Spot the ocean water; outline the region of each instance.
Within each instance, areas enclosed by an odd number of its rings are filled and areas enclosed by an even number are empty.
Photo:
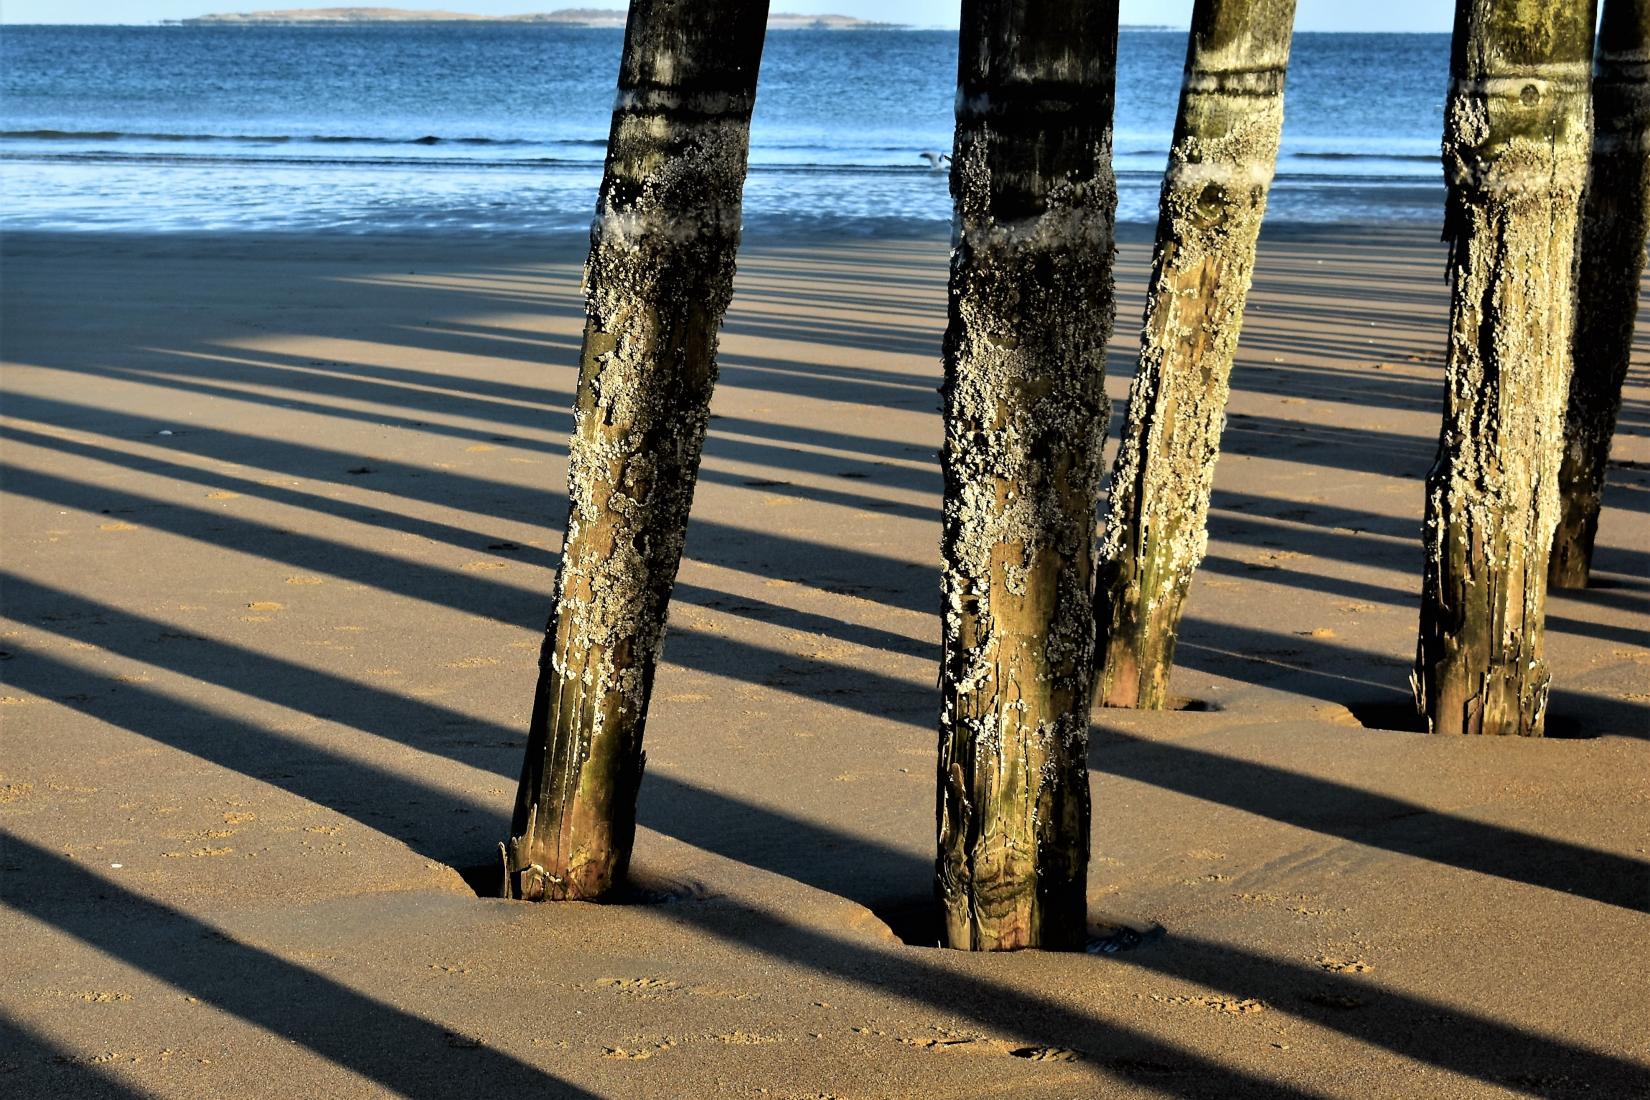
[[[622,40],[619,30],[473,24],[349,27],[4,27],[0,39],[0,229],[530,233],[587,227],[594,209]],[[752,232],[876,232],[915,224],[941,231],[951,218],[946,172],[930,168],[922,153],[950,151],[955,77],[955,33],[932,31],[780,31],[768,36],[753,129],[745,218]],[[1269,215],[1275,221],[1438,220],[1443,197],[1438,149],[1447,76],[1447,35],[1297,35],[1287,90],[1284,140]],[[1153,222],[1185,57],[1185,32],[1129,30],[1120,39],[1116,146],[1122,220]]]

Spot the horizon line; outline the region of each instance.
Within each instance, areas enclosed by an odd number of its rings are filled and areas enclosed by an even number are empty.
[[[593,26],[574,23],[527,23],[502,17],[452,20],[421,19],[399,20],[324,20],[280,22],[216,23],[196,23],[187,25],[242,30],[256,28],[303,26],[308,27],[348,28],[393,26],[402,24],[431,25],[469,25],[493,23],[518,27],[553,27],[598,30],[621,30],[615,26]],[[183,27],[186,20],[196,20],[202,17],[186,17],[127,22],[70,22],[12,21],[0,16],[0,27]],[[1327,29],[1297,26],[1295,34],[1436,35],[1450,35],[1450,30],[1377,30],[1350,28]],[[833,34],[857,31],[958,31],[959,26],[943,24],[914,24],[888,23],[873,26],[832,28]],[[1118,29],[1132,31],[1181,32],[1190,29],[1176,24],[1120,24]]]

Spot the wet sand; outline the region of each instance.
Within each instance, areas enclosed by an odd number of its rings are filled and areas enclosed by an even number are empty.
[[[461,871],[489,862],[507,827],[564,511],[565,452],[580,330],[582,241],[9,235],[3,265],[3,752],[0,756],[0,1090],[9,1096],[582,1097],[1627,1097],[1650,1089],[1650,515],[1650,341],[1641,340],[1612,466],[1593,589],[1551,600],[1552,739],[1434,739],[1412,732],[1406,682],[1416,627],[1421,486],[1439,428],[1445,250],[1427,229],[1345,226],[1268,232],[1240,349],[1206,562],[1194,587],[1173,687],[1203,710],[1095,713],[1093,909],[1167,934],[1118,956],[973,956],[924,947],[931,861],[938,584],[938,353],[945,303],[945,241],[748,241],[723,347],[721,384],[650,724],[633,905],[524,905],[475,898]],[[1110,391],[1125,395],[1150,246],[1140,227],[1124,231]]]

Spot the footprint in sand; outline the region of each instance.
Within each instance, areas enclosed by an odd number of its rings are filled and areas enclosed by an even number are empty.
[[[1024,1046],[1007,1051],[1011,1056],[1038,1062],[1073,1062],[1081,1060],[1081,1054],[1077,1051],[1066,1048],[1047,1046]]]
[[[1169,996],[1154,994],[1151,998],[1154,1002],[1172,1005],[1194,1007],[1229,1015],[1246,1015],[1264,1012],[1267,1007],[1264,1002],[1253,998],[1229,998],[1214,996]]]
[[[898,1039],[902,1044],[932,1053],[970,1055],[1009,1056],[1033,1061],[1050,1062],[1072,1062],[1081,1060],[1082,1056],[1077,1050],[1054,1046],[1030,1045],[976,1035],[950,1033],[944,1029],[936,1029],[942,1032],[940,1037],[927,1039],[907,1038]]]
[[[234,849],[230,847],[212,847],[208,846],[194,849],[188,852],[177,851],[164,853],[163,858],[171,859],[192,858],[212,858],[225,856],[233,853]]]
[[[682,989],[681,983],[666,979],[643,976],[634,978],[602,978],[593,983],[594,988],[621,994],[637,995],[647,998],[655,997]]]
[[[471,968],[468,965],[460,963],[453,963],[451,964],[430,964],[429,969],[451,974],[467,974],[471,972]]]
[[[473,656],[449,663],[447,667],[457,669],[473,669],[491,666],[499,663],[497,658],[482,656]]]
[[[902,1044],[933,1053],[1000,1056],[1011,1052],[1014,1045],[1003,1041],[974,1036],[975,1037],[951,1037],[922,1040],[914,1039],[900,1039]]]
[[[715,1034],[708,1036],[709,1040],[729,1045],[766,1045],[781,1042],[781,1036],[737,1030],[728,1033]]]
[[[673,1038],[665,1037],[658,1040],[648,1042],[643,1045],[628,1049],[617,1045],[604,1046],[603,1057],[611,1059],[638,1060],[646,1060],[673,1048],[678,1042]]]

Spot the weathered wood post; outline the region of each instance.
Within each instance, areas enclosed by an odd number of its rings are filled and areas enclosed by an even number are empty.
[[[1559,478],[1560,512],[1549,571],[1550,584],[1562,588],[1584,588],[1588,583],[1607,464],[1629,362],[1650,224],[1650,0],[1604,0],[1593,86],[1594,131],[1589,182],[1584,200],[1572,373]]]
[[[1117,0],[963,0],[961,18],[957,125],[951,179],[956,215],[944,360],[943,641],[939,765],[937,887],[949,946],[968,949],[1081,948],[1085,941],[1089,809],[1086,752],[1093,673],[1092,559],[1107,404],[1103,389],[1104,351],[1114,310],[1112,282],[1116,193],[1111,161],[1117,18]]]
[[[624,881],[633,844],[637,793],[643,772],[643,728],[673,583],[678,570],[716,374],[717,335],[731,292],[752,112],[768,7],[766,0],[631,0],[607,157],[585,275],[587,314],[570,456],[568,524],[509,842],[504,845],[505,895],[535,900],[597,898]]]
[[[1109,706],[1160,708],[1166,704],[1178,627],[1194,571],[1207,549],[1206,522],[1232,367],[1283,120],[1283,93],[1292,35],[1295,0],[1196,0],[1175,135],[1162,188],[1156,246],[1139,357],[1119,453],[1111,474],[1110,503],[1100,550],[1095,604],[1101,657],[1100,698]]]
[[[1550,681],[1543,657],[1543,628],[1549,556],[1558,515],[1557,491],[1573,316],[1576,229],[1590,146],[1589,91],[1596,6],[1593,0],[1458,0],[1443,146],[1448,192],[1444,235],[1451,247],[1451,296],[1443,424],[1438,453],[1427,479],[1424,577],[1414,687],[1416,702],[1434,733],[1541,735]]]

